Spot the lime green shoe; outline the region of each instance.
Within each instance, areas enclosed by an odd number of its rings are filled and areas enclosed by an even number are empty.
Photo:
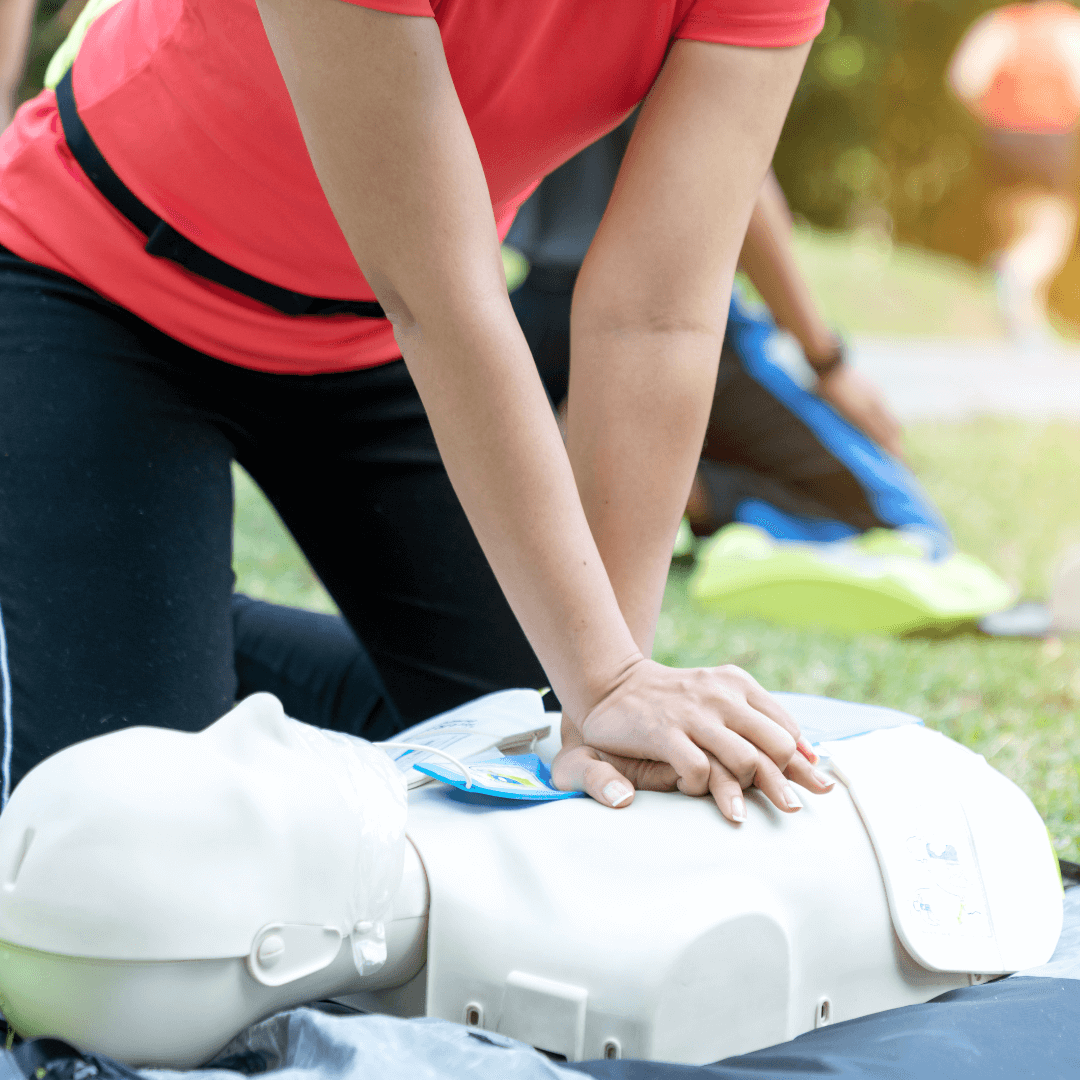
[[[699,548],[696,569],[688,585],[691,598],[704,609],[736,615],[750,615],[788,626],[814,626],[852,633],[870,631],[897,633],[933,628],[943,630],[1008,607],[1015,600],[1010,586],[988,567],[967,554],[955,553],[939,560],[929,559],[918,539],[899,530],[875,529],[850,540],[819,544],[776,541],[760,528],[734,523],[719,531]]]

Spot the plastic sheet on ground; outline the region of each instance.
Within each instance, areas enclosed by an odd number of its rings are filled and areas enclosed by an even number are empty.
[[[451,1076],[474,1080],[565,1080],[569,1074],[532,1048],[492,1032],[474,1030],[446,1021],[429,1018],[405,1020],[379,1015],[329,1015],[314,1009],[296,1009],[270,1018],[248,1029],[224,1050],[215,1063],[229,1067],[180,1072],[168,1070],[140,1070],[145,1080],[237,1080],[237,1072],[274,1072],[274,1080],[368,1080],[442,1080]]]

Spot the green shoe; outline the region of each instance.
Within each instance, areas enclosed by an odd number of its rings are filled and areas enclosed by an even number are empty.
[[[750,615],[788,626],[816,626],[849,633],[872,631],[898,633],[930,628],[943,630],[1008,607],[1014,600],[1012,590],[994,571],[972,557],[959,552],[938,560],[928,559],[917,539],[898,530],[876,529],[849,540],[819,544],[776,541],[761,529],[741,523],[724,527],[700,547],[695,571],[688,585],[691,598],[704,609],[736,615]]]

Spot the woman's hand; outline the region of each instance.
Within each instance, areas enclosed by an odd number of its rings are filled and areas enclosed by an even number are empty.
[[[847,364],[841,364],[818,381],[816,394],[834,407],[843,417],[860,429],[890,454],[899,459],[903,458],[900,423],[889,409],[876,385],[865,376]]]
[[[627,806],[636,790],[678,790],[691,795],[711,794],[723,814],[734,822],[745,820],[744,788],[756,785],[781,811],[796,812],[802,805],[789,780],[819,794],[830,790],[832,782],[811,766],[816,757],[789,713],[745,671],[732,665],[716,668],[674,669],[640,658],[581,720],[563,719],[563,748],[553,765],[553,781],[564,790],[582,790],[609,806]]]

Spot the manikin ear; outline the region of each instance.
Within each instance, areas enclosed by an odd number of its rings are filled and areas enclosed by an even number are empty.
[[[214,743],[221,754],[240,763],[250,764],[270,742],[288,750],[295,747],[294,721],[287,717],[279,700],[272,694],[263,692],[251,695],[243,700],[230,711],[201,732],[198,737]]]
[[[334,960],[340,951],[342,935],[336,928],[329,926],[275,923],[263,927],[256,935],[247,959],[248,970],[257,981],[268,986],[281,986],[305,977],[325,968]]]

